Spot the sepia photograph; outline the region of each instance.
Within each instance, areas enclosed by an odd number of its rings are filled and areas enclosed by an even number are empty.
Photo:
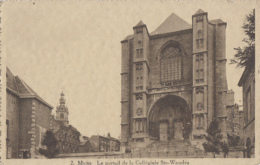
[[[222,164],[260,164],[255,122],[257,102],[255,73],[258,73],[255,56],[255,24],[259,25],[259,20],[255,19],[258,8],[257,1],[161,1],[116,0],[92,1],[69,0],[59,1],[27,1],[1,1],[1,37],[1,116],[1,163],[8,164],[34,163],[44,161],[50,164],[91,165],[136,165],[205,164],[218,161]]]

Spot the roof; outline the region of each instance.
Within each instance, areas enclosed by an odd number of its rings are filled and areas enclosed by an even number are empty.
[[[142,21],[142,20],[135,26],[141,26],[145,25]]]
[[[174,13],[172,13],[156,30],[150,33],[150,35],[161,34],[173,32],[189,29],[193,28],[192,27],[192,25],[188,23]]]
[[[247,79],[250,74],[250,72],[254,72],[254,67],[246,67],[238,83],[238,85],[240,88]]]
[[[106,137],[111,140],[120,142],[118,139],[111,137]]]
[[[227,23],[225,22],[220,19],[216,19],[214,20],[209,20],[209,23],[214,24],[216,24]]]
[[[195,14],[195,15],[203,13],[206,13],[201,9],[199,9]]]
[[[150,33],[149,34],[149,35],[153,35],[169,33],[174,32],[190,29],[192,28],[192,25],[188,23],[174,13],[173,13],[154,31]],[[127,41],[125,40],[131,39],[135,36],[133,35],[128,35],[127,37],[122,40],[123,41]],[[141,20],[135,27],[141,26],[145,26],[145,25]]]
[[[6,86],[18,94],[18,89],[16,84],[15,77],[11,72],[7,66],[6,73]]]
[[[32,88],[23,81],[20,77],[16,76],[13,75],[11,71],[10,71],[8,67],[7,66],[6,75],[7,90],[11,91],[12,92],[17,95],[21,98],[35,98],[37,99],[52,109],[53,107],[41,98]]]
[[[128,35],[123,41],[126,40],[131,39],[135,36],[133,35]]]
[[[85,140],[84,138],[81,142],[80,140],[80,145],[85,145],[88,141],[90,143],[89,139]]]
[[[54,119],[53,121],[53,125],[55,121],[58,125],[59,123],[59,128],[53,131],[55,132],[55,133],[60,131],[61,130],[65,130],[70,131],[70,130],[80,135],[80,133],[76,128],[71,125],[66,126],[64,123],[58,120]]]
[[[76,128],[71,125],[67,126],[72,129],[72,130],[77,132],[80,133]]]

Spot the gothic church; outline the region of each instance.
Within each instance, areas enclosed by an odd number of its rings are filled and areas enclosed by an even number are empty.
[[[226,119],[227,117],[226,108],[229,104],[226,98],[234,96],[229,96],[226,77],[226,56],[225,52],[226,38],[226,29],[227,23],[220,19],[214,20],[208,20],[208,14],[200,9],[192,17],[192,25],[188,23],[173,13],[153,32],[148,32],[147,26],[141,21],[133,28],[133,35],[129,35],[121,42],[122,48],[121,93],[121,149],[123,152],[137,148],[145,147],[155,141],[188,140],[193,144],[199,147],[205,141],[204,136],[211,121],[215,118],[219,119],[220,126],[224,138],[226,138]]]

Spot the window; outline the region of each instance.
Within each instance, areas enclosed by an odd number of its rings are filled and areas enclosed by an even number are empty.
[[[203,21],[203,17],[197,17],[196,22],[202,22]]]
[[[182,76],[182,55],[179,48],[177,47],[173,47],[173,46],[168,48],[162,53],[161,60],[161,82],[167,82],[172,81],[181,80]]]
[[[198,38],[202,38],[202,31],[200,30],[198,30]]]
[[[196,69],[195,67],[196,71],[196,83],[203,83],[204,81],[204,55],[202,54],[197,54],[196,57],[196,63],[195,65]]]
[[[199,114],[201,115],[197,115],[195,121],[196,119],[196,128],[199,129],[203,129],[204,125],[204,118],[203,114]]]
[[[136,129],[136,133],[143,133],[144,131],[144,124],[142,120],[136,120],[135,123],[136,128],[134,129]]]
[[[142,58],[143,56],[143,49],[136,49],[136,57],[138,58]]]
[[[196,46],[198,50],[200,47],[199,40],[197,38],[196,42]]]
[[[142,28],[138,28],[137,31],[137,33],[142,33],[143,31],[143,29]]]
[[[64,114],[62,112],[60,115],[60,119],[64,119]]]
[[[203,32],[202,30],[198,30],[197,35],[196,43],[197,47],[197,49],[203,48],[204,46]]]
[[[6,128],[7,133],[6,136],[7,138],[5,139],[9,140],[10,136],[9,138],[9,120],[6,120],[6,124],[7,130]]]
[[[249,122],[251,118],[251,114],[252,116],[251,111],[252,107],[251,106],[251,88],[249,88],[246,94],[246,98],[247,112],[247,122]]]
[[[143,88],[143,64],[141,63],[137,63],[136,66],[136,90],[142,90]]]
[[[140,119],[136,119],[138,120],[135,120],[135,132],[137,133],[141,133],[145,132],[146,128],[146,120],[142,119],[144,120]]]

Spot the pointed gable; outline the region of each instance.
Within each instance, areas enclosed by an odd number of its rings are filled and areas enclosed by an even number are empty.
[[[20,97],[18,98],[35,98],[37,99],[52,109],[53,107],[42,99],[35,91],[20,78],[18,76],[14,76],[11,72],[7,66],[6,75],[6,86],[7,90],[8,90],[14,93]]]
[[[172,13],[156,30],[153,32],[149,34],[151,35],[162,34],[167,33],[179,31],[183,30],[190,29],[192,28],[191,24],[188,23],[178,16],[176,14]]]
[[[135,26],[140,26],[145,25],[142,21],[142,20]]]
[[[195,14],[195,15],[203,13],[206,13],[201,9],[199,9]]]
[[[137,25],[132,28],[134,29],[140,27],[146,27],[146,25],[141,21],[143,20],[139,21]]]

